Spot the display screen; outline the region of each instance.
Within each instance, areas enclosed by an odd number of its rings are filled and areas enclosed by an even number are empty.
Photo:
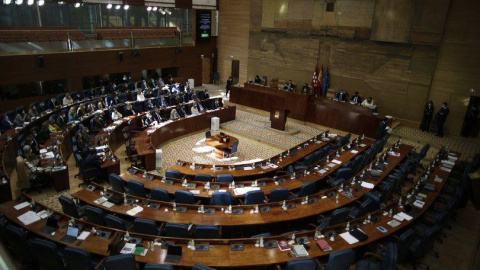
[[[212,22],[211,11],[199,10],[197,10],[196,16],[196,20],[197,24],[196,31],[197,41],[205,40],[209,40],[211,36],[211,30]]]

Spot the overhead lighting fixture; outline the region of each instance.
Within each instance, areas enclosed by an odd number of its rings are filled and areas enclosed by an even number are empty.
[[[15,4],[19,5],[23,4],[23,0],[15,0]]]
[[[116,5],[115,8],[117,10],[121,8],[121,5]]]
[[[44,0],[38,0],[37,4],[39,5],[37,6],[43,6],[45,2]]]
[[[167,9],[165,9],[165,12],[169,14],[170,15],[171,15],[171,11]]]
[[[158,7],[153,7],[152,9],[153,11],[157,11]]]
[[[59,1],[58,4],[61,5],[65,4],[65,2],[61,1]]]
[[[12,0],[3,0],[3,2],[6,6],[7,5],[11,4]]]
[[[151,5],[150,7],[149,5],[147,8],[147,11],[151,11],[152,9]]]
[[[124,10],[128,10],[129,9],[129,5],[124,5]]]
[[[112,7],[112,4],[108,3],[110,4],[107,4],[106,8],[109,9],[113,8]]]
[[[27,2],[27,6],[28,5],[30,6],[34,4],[34,0],[28,0]]]
[[[166,15],[164,14],[166,13],[164,9],[161,8],[159,11],[160,11],[162,15]]]
[[[78,2],[74,4],[75,9],[76,8],[79,8],[81,5],[82,4]]]

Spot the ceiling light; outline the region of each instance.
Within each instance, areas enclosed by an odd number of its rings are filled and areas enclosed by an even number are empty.
[[[39,5],[37,6],[43,6],[45,2],[44,0],[38,0],[37,4]]]
[[[33,5],[34,4],[34,0],[28,0],[27,3],[29,6]]]
[[[61,1],[58,2],[59,5],[62,5],[66,2]]]
[[[153,11],[157,11],[158,7],[153,7],[152,9]]]
[[[171,15],[171,11],[167,9],[165,9],[165,13],[166,12],[170,15]]]
[[[23,0],[15,0],[15,4],[20,5],[23,3]]]
[[[76,8],[78,8],[82,5],[81,4],[77,2],[77,3],[74,4],[75,9]]]
[[[13,0],[4,0],[4,4],[9,5],[12,1]]]
[[[106,8],[109,9],[113,8],[112,7],[112,4],[108,3],[110,4],[107,4]]]
[[[165,15],[165,10],[163,9],[158,10],[160,11],[162,15]]]
[[[117,10],[121,8],[121,5],[116,5],[115,8]]]
[[[129,5],[124,5],[124,10],[128,10],[129,9]]]
[[[151,5],[150,7],[149,5],[147,8],[147,11],[151,11],[152,9]]]

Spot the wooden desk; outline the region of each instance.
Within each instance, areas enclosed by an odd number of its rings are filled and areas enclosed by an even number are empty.
[[[225,150],[230,148],[234,145],[233,144],[239,141],[238,138],[228,135],[225,134],[224,136],[217,134],[217,135],[207,138],[206,137],[205,143],[210,146],[215,148],[215,156],[220,159],[223,159],[225,154]]]

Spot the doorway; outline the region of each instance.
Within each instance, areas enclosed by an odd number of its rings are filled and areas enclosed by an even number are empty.
[[[238,60],[232,60],[231,74],[233,81],[233,85],[238,84],[239,80],[239,69],[240,61]]]
[[[479,137],[480,129],[480,112],[479,114],[480,106],[480,97],[476,96],[471,96],[470,99],[466,114],[465,116],[461,135],[464,137],[472,137],[477,138]]]

